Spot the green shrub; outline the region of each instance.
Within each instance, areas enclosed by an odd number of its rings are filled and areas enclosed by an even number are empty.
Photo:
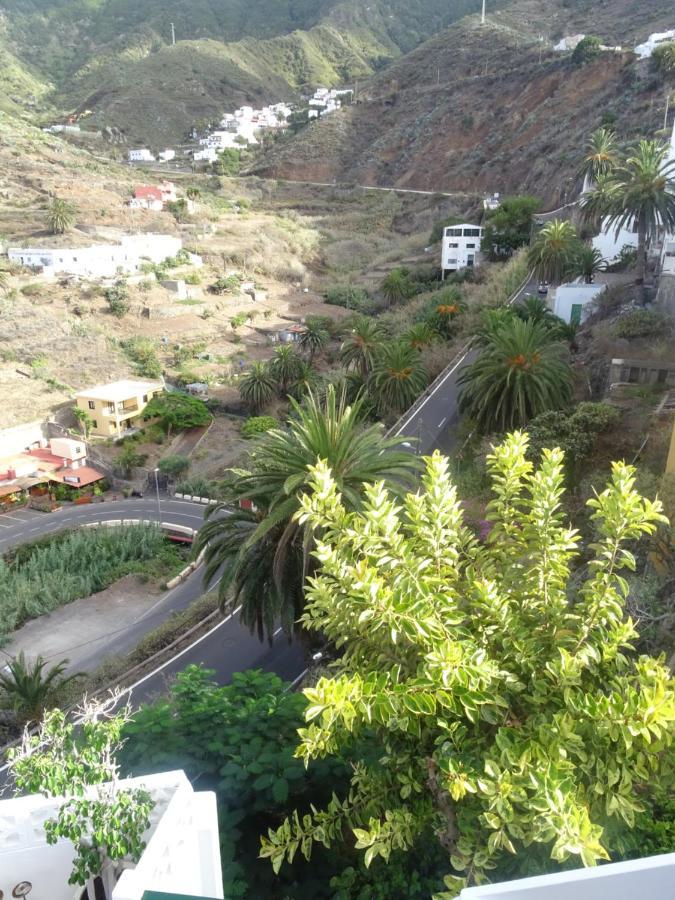
[[[192,496],[203,497],[213,499],[220,499],[222,495],[222,491],[218,482],[201,478],[196,476],[191,478],[183,480],[176,485],[175,489],[176,493]]]
[[[233,293],[238,291],[243,280],[239,274],[233,274],[229,276],[221,276],[209,287],[209,291],[212,293],[221,295],[225,293]]]
[[[601,53],[601,42],[599,38],[591,35],[587,35],[576,46],[572,54],[572,61],[575,66],[583,65],[596,57]]]
[[[278,426],[280,421],[272,416],[255,416],[247,419],[241,427],[241,432],[244,437],[248,439]]]
[[[162,374],[162,366],[158,358],[154,342],[148,338],[137,336],[123,341],[121,345],[124,352],[133,364],[136,374],[149,378],[159,378]]]
[[[187,284],[193,285],[197,285],[201,284],[202,280],[201,275],[196,271],[187,274],[184,279]]]
[[[40,295],[42,288],[41,284],[34,283],[30,283],[20,288],[20,292],[27,297],[34,297]]]
[[[352,285],[334,285],[325,291],[325,298],[327,303],[348,309],[363,314],[371,314],[374,308],[374,304],[368,294],[364,289],[356,287]]]
[[[180,455],[170,455],[160,459],[157,465],[161,473],[173,479],[186,473],[190,466],[190,458]]]
[[[236,329],[246,324],[248,319],[247,313],[243,312],[238,313],[230,319],[230,324],[233,329]]]
[[[114,284],[105,290],[105,298],[109,305],[111,313],[118,318],[122,318],[129,310],[129,296],[127,283],[125,279],[118,279]]]
[[[623,314],[614,325],[613,332],[614,336],[627,339],[657,335],[661,335],[670,331],[669,323],[665,316],[658,312],[644,309],[636,309]]]

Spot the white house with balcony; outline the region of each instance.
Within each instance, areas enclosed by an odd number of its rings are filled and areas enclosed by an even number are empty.
[[[146,845],[139,862],[130,862],[108,892],[107,900],[144,900],[157,892],[177,899],[181,897],[203,900],[223,900],[223,890],[216,801],[214,792],[196,792],[182,770],[120,781],[120,789],[146,789],[156,803],[150,815],[150,825],[144,837]],[[68,884],[75,850],[69,841],[60,838],[54,845],[47,844],[43,822],[56,816],[63,799],[31,795],[0,801],[0,898],[25,897],[31,900],[81,900],[83,888]],[[89,896],[94,897],[93,884],[87,884]]]
[[[448,226],[444,229],[442,240],[441,263],[443,278],[453,272],[478,266],[481,261],[480,247],[483,234],[483,227],[468,223]]]

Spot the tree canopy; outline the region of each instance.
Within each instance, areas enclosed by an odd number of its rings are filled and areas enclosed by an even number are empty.
[[[505,258],[511,256],[515,250],[529,243],[532,224],[532,216],[541,209],[541,201],[533,196],[523,195],[521,196],[507,197],[502,200],[499,207],[486,213],[482,243],[482,250],[494,259]]]
[[[585,547],[563,516],[563,452],[546,450],[537,468],[527,459],[527,436],[516,432],[494,449],[488,460],[493,495],[485,513],[492,528],[483,543],[464,525],[462,505],[448,474],[448,461],[436,453],[428,460],[421,490],[398,502],[381,483],[369,486],[361,509],[347,510],[325,462],[314,467],[310,493],[302,499],[299,521],[318,534],[315,555],[320,567],[309,583],[304,625],[326,636],[343,654],[330,673],[304,692],[309,702],[296,754],[307,763],[338,755],[352,763],[351,788],[321,808],[293,815],[262,839],[261,853],[278,869],[298,851],[309,858],[314,843],[330,846],[350,833],[366,862],[412,847],[432,829],[447,857],[447,898],[456,896],[464,885],[483,882],[497,865],[517,874],[567,863],[592,865],[611,856],[659,786],[672,790],[672,744],[675,698],[672,676],[661,660],[634,655],[635,625],[625,614],[626,572],[635,568],[634,542],[664,522],[660,503],[642,498],[634,490],[634,468],[614,462],[607,488],[588,502],[596,539]],[[379,743],[380,750],[365,756],[358,748],[364,734]]]
[[[211,423],[213,417],[205,403],[200,399],[186,394],[175,392],[164,392],[153,397],[144,409],[142,416],[144,420],[156,419],[159,425],[167,434],[192,428],[205,426]]]

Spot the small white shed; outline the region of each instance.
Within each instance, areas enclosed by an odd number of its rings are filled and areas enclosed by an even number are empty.
[[[579,282],[561,285],[555,289],[553,300],[553,310],[555,314],[569,324],[580,324],[589,314],[589,304],[607,289],[607,284],[587,284]]]

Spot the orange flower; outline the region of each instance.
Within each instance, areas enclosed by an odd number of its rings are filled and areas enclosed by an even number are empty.
[[[509,358],[508,361],[511,366],[517,366],[521,367],[525,365],[527,361],[525,356],[522,354],[518,354],[517,356]]]

